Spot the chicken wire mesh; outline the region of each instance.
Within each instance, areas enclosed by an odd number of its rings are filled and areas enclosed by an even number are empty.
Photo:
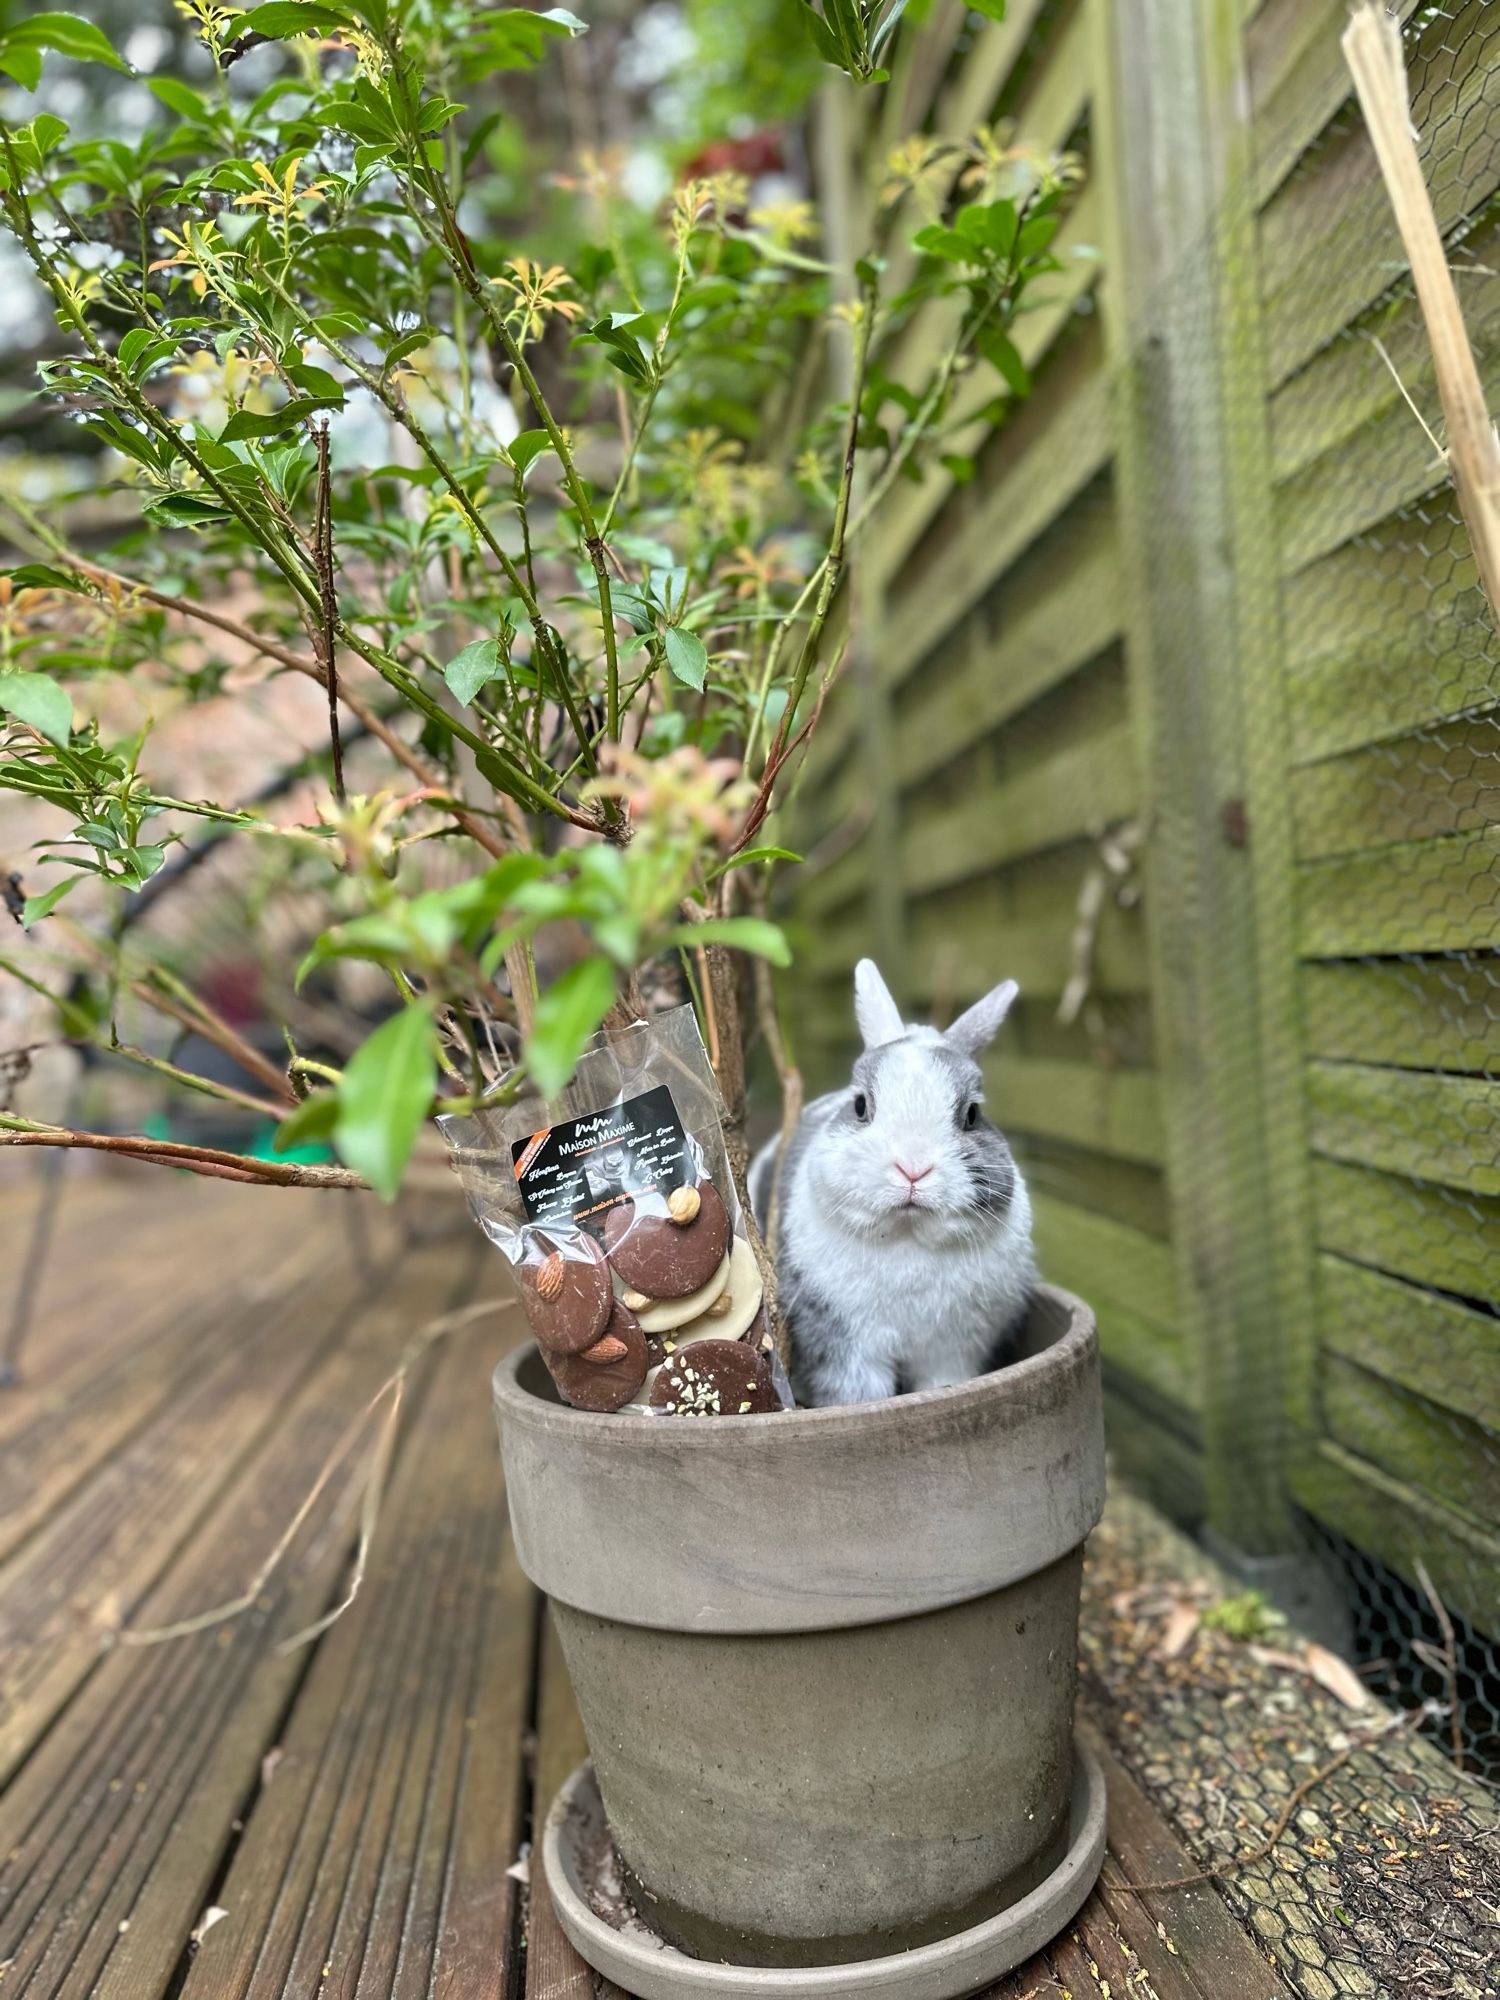
[[[1144,535],[1155,612],[1154,703],[1198,720],[1205,777],[1155,771],[1149,849],[1185,904],[1162,921],[1169,938],[1244,937],[1224,976],[1250,982],[1240,1000],[1209,997],[1196,1031],[1222,1039],[1184,1084],[1221,1152],[1200,1174],[1171,1157],[1172,1227],[1192,1227],[1201,1331],[1208,1514],[1229,1541],[1302,1552],[1304,1609],[1328,1613],[1373,1685],[1402,1704],[1435,1701],[1434,1733],[1470,1771],[1500,1782],[1500,651],[1446,468],[1430,349],[1384,186],[1353,100],[1319,124],[1313,86],[1347,99],[1332,9],[1321,32],[1279,78],[1247,28],[1252,136],[1244,185],[1231,184],[1190,256],[1170,270],[1138,376],[1153,417],[1145,493],[1177,496],[1183,512]],[[1500,16],[1492,6],[1403,8],[1414,127],[1491,406],[1500,409]],[[1214,1350],[1223,1297],[1237,1348],[1226,1363]],[[1204,865],[1208,843],[1241,851],[1242,864]],[[1155,739],[1158,759],[1184,742],[1170,726]],[[1154,992],[1158,1032],[1171,998]],[[1228,701],[1211,683],[1233,673]]]

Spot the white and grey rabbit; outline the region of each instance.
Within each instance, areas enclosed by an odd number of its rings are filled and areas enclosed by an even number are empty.
[[[794,1388],[804,1405],[848,1404],[965,1381],[1011,1359],[1036,1282],[1028,1193],[1004,1137],[985,1116],[979,1055],[994,1036],[1019,991],[1007,980],[966,1011],[947,1031],[905,1024],[874,962],[862,960],[855,973],[856,1014],[864,1045],[849,1086],[810,1103],[792,1135],[779,1189],[776,1276],[792,1339]],[[752,1203],[763,1228],[778,1141],[759,1152],[749,1173]]]

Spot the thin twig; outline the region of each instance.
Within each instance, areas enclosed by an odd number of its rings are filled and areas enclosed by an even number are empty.
[[[1179,1877],[1137,1884],[1119,1876],[1110,1884],[1139,1896],[1197,1886],[1222,1878],[1267,1857],[1279,1843],[1300,1804],[1359,1751],[1395,1734],[1402,1734],[1432,1713],[1432,1704],[1425,1704],[1387,1719],[1383,1725],[1352,1741],[1292,1790],[1269,1835],[1264,1840],[1210,1868]]]
[[[317,648],[327,694],[332,768],[334,798],[342,805],[346,799],[338,710],[339,697],[336,646],[338,611],[334,570],[329,426],[325,419],[314,425],[317,466],[317,487],[314,548],[320,600],[320,617],[316,626]]]
[[[206,1177],[256,1184],[364,1191],[370,1185],[359,1175],[340,1167],[255,1159],[222,1150],[139,1136],[102,1134],[39,1124],[0,1114],[0,1147],[60,1147],[113,1153],[151,1164],[181,1169]]]
[[[377,1524],[379,1500],[391,1454],[405,1384],[412,1364],[433,1341],[509,1304],[502,1300],[485,1300],[436,1318],[421,1328],[408,1345],[397,1368],[379,1386],[341,1434],[282,1534],[246,1589],[231,1600],[165,1626],[122,1630],[114,1636],[121,1645],[149,1646],[188,1636],[234,1619],[252,1608],[333,1476],[358,1443],[374,1413],[389,1399],[391,1406],[372,1453],[365,1488],[360,1541],[351,1582],[338,1607],[304,1631],[280,1643],[278,1651],[288,1651],[324,1632],[353,1601],[364,1576],[369,1547]]]
[[[1443,1669],[1448,1699],[1453,1765],[1462,1774],[1466,1766],[1463,1732],[1462,1705],[1459,1697],[1457,1639],[1452,1619],[1422,1559],[1417,1558],[1414,1565],[1418,1581],[1434,1611],[1443,1637]]]

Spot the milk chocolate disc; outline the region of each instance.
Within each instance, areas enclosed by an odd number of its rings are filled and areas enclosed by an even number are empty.
[[[697,1182],[698,1208],[688,1221],[676,1221],[668,1209],[673,1192],[639,1194],[632,1202],[609,1209],[605,1219],[605,1244],[611,1263],[627,1287],[640,1291],[654,1301],[686,1297],[710,1281],[729,1248],[729,1222],[723,1201],[709,1179]]]
[[[617,1301],[609,1318],[604,1335],[592,1347],[575,1354],[554,1354],[543,1349],[543,1359],[563,1399],[578,1409],[610,1413],[626,1405],[643,1385],[648,1369],[646,1341],[635,1315]]]
[[[582,1230],[559,1228],[529,1228],[525,1234],[525,1252],[516,1272],[522,1304],[541,1348],[553,1354],[574,1354],[590,1346],[603,1335],[615,1302],[608,1263],[597,1241]]]
[[[682,1297],[650,1302],[647,1306],[636,1308],[644,1330],[649,1334],[665,1334],[700,1316],[720,1297],[730,1279],[732,1251],[723,1258],[707,1284]]]
[[[755,1347],[737,1341],[703,1340],[679,1349],[661,1368],[651,1391],[651,1407],[670,1415],[699,1417],[773,1412],[782,1407],[765,1362]]]
[[[745,1335],[760,1310],[763,1290],[758,1264],[747,1240],[736,1235],[732,1240],[728,1282],[703,1311],[675,1327],[667,1337],[679,1347],[706,1339],[737,1341]]]

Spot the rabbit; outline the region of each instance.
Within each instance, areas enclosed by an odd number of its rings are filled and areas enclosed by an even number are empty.
[[[790,1141],[778,1196],[777,1282],[792,1341],[793,1384],[800,1402],[814,1406],[855,1403],[962,1382],[1014,1358],[1036,1281],[1028,1191],[1004,1137],[985,1117],[979,1055],[997,1032],[1019,990],[1008,979],[965,1012],[946,1032],[905,1024],[875,964],[866,958],[855,973],[856,1014],[864,1045],[849,1086],[807,1105]],[[752,1162],[749,1187],[753,1207],[763,1230],[779,1141],[772,1141]]]

